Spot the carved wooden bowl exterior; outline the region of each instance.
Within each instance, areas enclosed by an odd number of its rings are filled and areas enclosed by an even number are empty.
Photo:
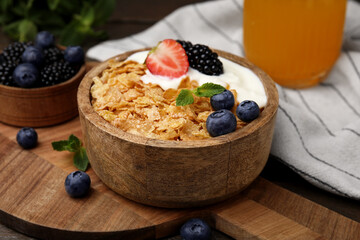
[[[85,65],[83,65],[77,74],[72,78],[62,83],[53,86],[38,88],[34,88],[30,89],[0,85],[0,121],[7,124],[22,127],[26,126],[31,127],[41,127],[53,125],[66,121],[78,115],[77,101],[76,97],[79,84],[85,74]]]
[[[243,128],[229,134],[205,140],[183,141],[171,141],[151,139],[131,134],[118,129],[99,116],[92,107],[90,89],[93,83],[92,79],[108,67],[107,62],[102,63],[91,70],[84,78],[79,87],[78,96],[79,113],[85,145],[92,168],[99,177],[109,188],[125,197],[141,203],[154,206],[174,208],[193,207],[203,206],[224,200],[237,194],[245,188],[259,175],[266,163],[269,156],[278,104],[278,94],[274,83],[268,75],[251,63],[244,59],[226,52],[215,50],[219,55],[235,62],[252,70],[262,80],[268,99],[267,104],[258,118]],[[133,51],[117,56],[118,60],[123,60],[136,51]]]

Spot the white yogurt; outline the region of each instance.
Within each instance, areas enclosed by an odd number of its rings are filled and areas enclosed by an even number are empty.
[[[202,73],[190,67],[186,75],[184,75],[178,78],[171,78],[152,74],[149,70],[146,70],[146,74],[141,77],[141,79],[145,84],[149,83],[158,84],[162,89],[166,90],[170,88],[177,89],[181,81],[184,77],[189,76],[190,80],[194,80],[198,82],[200,86],[205,83],[209,82],[217,84],[236,90],[238,103],[247,100],[253,100],[258,104],[260,108],[266,106],[267,99],[264,88],[260,80],[255,73],[254,73],[249,69],[224,58],[219,57],[220,61],[223,63],[224,73],[218,76],[210,76]],[[129,56],[127,60],[132,60],[143,64],[149,51],[141,51]]]

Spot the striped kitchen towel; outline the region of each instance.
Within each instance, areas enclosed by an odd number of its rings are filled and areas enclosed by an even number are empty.
[[[343,50],[337,62],[327,79],[318,86],[303,90],[296,90],[288,89],[278,86],[280,101],[271,154],[294,171],[313,184],[321,188],[343,196],[360,199],[360,15],[360,4],[354,1],[348,0]],[[122,39],[107,41],[93,47],[87,53],[87,57],[99,60],[103,60],[126,51],[155,45],[159,41],[166,38],[183,39],[196,43],[200,43],[239,55],[244,56],[242,41],[242,27],[243,1],[225,0],[223,1],[212,1],[185,6],[172,13],[145,31]]]

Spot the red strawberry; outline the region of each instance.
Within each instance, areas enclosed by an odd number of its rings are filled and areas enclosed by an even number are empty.
[[[161,41],[158,45],[151,50],[148,55],[145,62],[147,67],[152,74],[157,75],[166,76],[171,78],[175,78],[179,77],[183,75],[188,71],[189,65],[188,58],[185,51],[181,45],[176,41],[172,39],[166,39]]]

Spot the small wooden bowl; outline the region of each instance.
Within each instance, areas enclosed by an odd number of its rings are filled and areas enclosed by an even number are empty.
[[[7,124],[22,127],[26,126],[31,127],[41,127],[53,125],[66,121],[78,115],[76,95],[78,86],[85,73],[85,65],[83,65],[75,76],[67,81],[53,86],[38,88],[32,88],[30,89],[0,85],[0,121]]]
[[[266,163],[269,156],[278,104],[278,94],[274,83],[268,75],[247,60],[223,51],[216,51],[219,55],[235,62],[252,70],[261,80],[264,86],[268,99],[266,106],[258,118],[243,128],[229,134],[204,140],[186,141],[181,142],[150,139],[125,132],[112,125],[97,114],[92,107],[90,89],[93,83],[93,77],[97,76],[108,67],[107,61],[102,63],[91,70],[84,78],[79,87],[78,96],[79,113],[85,145],[92,168],[99,177],[108,187],[125,197],[141,203],[154,206],[176,208],[203,206],[221,201],[237,194],[245,188],[259,175]],[[116,56],[119,60],[124,60],[135,51]]]

